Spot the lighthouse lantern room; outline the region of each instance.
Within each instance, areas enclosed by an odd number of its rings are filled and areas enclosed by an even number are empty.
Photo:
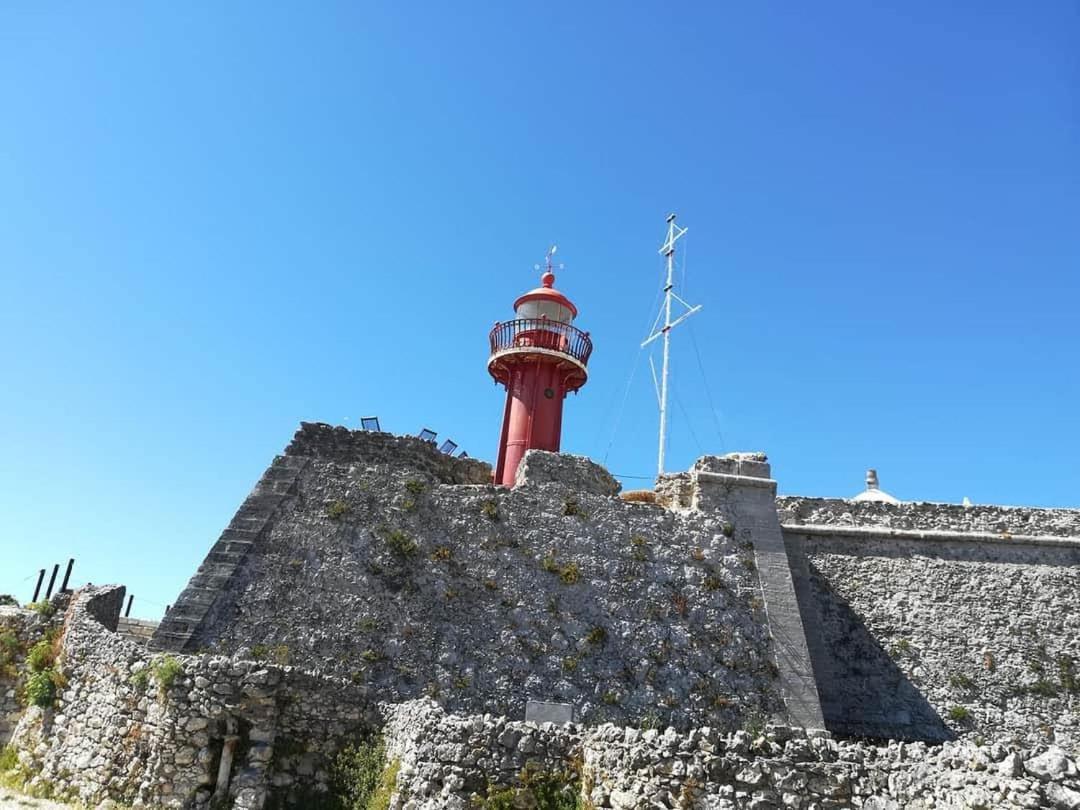
[[[545,271],[541,277],[541,286],[522,295],[514,302],[515,316],[513,320],[496,323],[490,334],[489,372],[497,383],[506,387],[506,397],[494,483],[509,486],[513,485],[519,463],[528,449],[559,451],[561,437],[563,401],[567,393],[577,391],[587,380],[587,363],[592,350],[590,335],[572,325],[578,310],[565,295],[554,288],[555,277],[551,259],[555,252],[554,246],[547,254]]]

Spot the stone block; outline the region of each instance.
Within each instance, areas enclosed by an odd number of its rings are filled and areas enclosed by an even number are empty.
[[[704,472],[731,475],[739,475],[758,478],[771,478],[771,468],[764,453],[756,452],[734,452],[721,456],[706,455],[699,458],[691,468],[691,472]]]
[[[522,460],[515,476],[515,488],[551,484],[557,484],[579,493],[614,496],[621,490],[621,485],[606,469],[585,457],[537,450],[528,450]]]

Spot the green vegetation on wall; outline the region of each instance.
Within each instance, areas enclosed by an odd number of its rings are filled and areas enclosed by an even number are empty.
[[[573,763],[563,772],[545,772],[532,767],[526,767],[519,776],[520,786],[489,785],[484,796],[474,799],[474,807],[478,810],[516,810],[520,808],[534,808],[538,810],[588,810],[591,806],[590,802],[581,799],[582,790],[579,763]]]

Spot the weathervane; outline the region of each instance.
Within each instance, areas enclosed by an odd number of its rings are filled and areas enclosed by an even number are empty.
[[[545,271],[552,274],[554,269],[564,270],[565,265],[561,263],[555,268],[552,261],[552,258],[557,251],[557,245],[552,245],[548,250],[545,257]],[[536,263],[533,268],[536,270],[541,270],[541,265]]]

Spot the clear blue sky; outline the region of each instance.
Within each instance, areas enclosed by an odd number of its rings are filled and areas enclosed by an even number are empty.
[[[303,419],[352,424],[372,413],[395,433],[431,426],[479,458],[494,456],[503,399],[486,374],[487,330],[537,278],[532,268],[553,241],[567,267],[558,277],[596,343],[589,384],[567,403],[563,449],[601,459],[617,474],[652,475],[657,408],[642,356],[617,433],[611,429],[659,287],[664,216],[673,209],[688,227],[684,296],[705,309],[676,334],[670,469],[686,468],[703,451],[766,450],[783,493],[846,496],[859,491],[866,466],[878,467],[884,488],[905,499],[1080,506],[1078,267],[1080,263],[1080,14],[1074,2],[851,2],[810,3],[4,3],[0,18],[0,590],[29,598],[36,569],[77,556],[76,582],[124,582],[136,596],[135,614],[154,617],[176,596],[261,473]],[[717,410],[714,419],[693,349],[696,340]]]

